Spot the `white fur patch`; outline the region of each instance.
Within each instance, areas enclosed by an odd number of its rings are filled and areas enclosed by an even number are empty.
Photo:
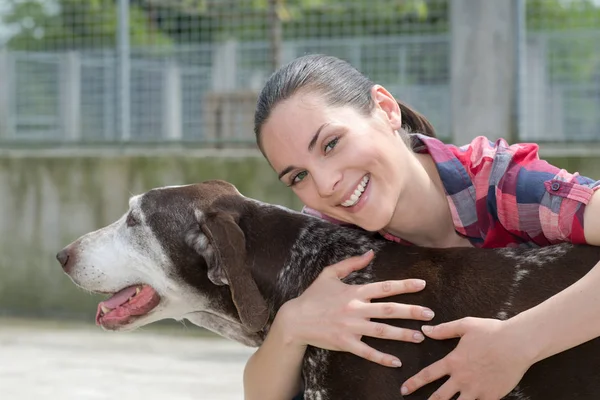
[[[327,390],[321,384],[323,377],[327,371],[329,363],[328,355],[329,353],[327,350],[311,347],[307,349],[307,353],[303,367],[303,373],[305,380],[305,387],[304,394],[305,400],[328,400],[329,398]]]
[[[185,315],[184,318],[196,325],[207,329],[224,337],[238,342],[251,347],[257,347],[262,344],[263,338],[258,334],[254,332],[248,332],[244,326],[238,322],[223,314],[207,311],[195,312]]]
[[[508,248],[498,249],[498,254],[514,262],[514,274],[512,283],[508,290],[508,296],[501,311],[496,315],[497,319],[505,320],[511,317],[509,311],[512,307],[512,303],[515,295],[519,289],[520,282],[532,271],[523,265],[541,268],[545,265],[554,261],[565,254],[573,246],[570,244],[561,244],[563,245],[550,246],[539,248],[529,249],[524,251],[513,248]]]
[[[185,314],[197,310],[207,308],[208,298],[182,283],[173,279],[171,274],[172,262],[146,222],[146,218],[140,206],[142,196],[133,196],[129,202],[130,208],[119,220],[108,226],[83,236],[71,245],[75,263],[70,268],[69,277],[79,286],[86,290],[94,292],[114,293],[131,285],[147,284],[153,287],[161,298],[159,305],[147,315],[139,317],[123,329],[130,330],[166,318],[182,319]],[[129,213],[133,213],[139,222],[133,226],[127,226],[126,220]]]
[[[291,249],[288,261],[280,271],[277,278],[277,291],[282,294],[284,298],[296,297],[303,283],[312,282],[320,271],[306,267],[309,266],[322,264],[321,260],[325,257],[332,260],[331,264],[344,260],[352,254],[363,254],[370,250],[378,251],[382,242],[373,240],[361,231],[339,227],[332,229],[332,225],[324,221],[308,219],[306,225],[301,229],[298,237]],[[363,284],[373,282],[374,278],[372,266],[368,266],[352,273],[342,280],[349,284]]]

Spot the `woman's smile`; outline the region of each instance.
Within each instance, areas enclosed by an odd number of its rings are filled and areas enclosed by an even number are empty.
[[[370,175],[368,174],[362,178],[356,186],[347,193],[340,205],[345,211],[356,213],[363,208],[369,197],[370,189]]]

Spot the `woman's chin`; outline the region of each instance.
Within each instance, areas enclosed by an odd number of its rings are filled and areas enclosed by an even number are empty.
[[[357,218],[353,224],[369,232],[379,232],[384,229],[389,224],[383,222],[378,218],[373,218],[368,217],[364,218]]]

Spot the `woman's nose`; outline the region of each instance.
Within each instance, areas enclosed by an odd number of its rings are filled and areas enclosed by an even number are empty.
[[[318,178],[313,175],[313,176],[318,192],[321,197],[330,197],[336,190],[339,180],[334,174],[319,174]]]

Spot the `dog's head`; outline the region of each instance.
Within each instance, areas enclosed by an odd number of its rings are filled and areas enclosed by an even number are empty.
[[[166,318],[187,319],[231,339],[253,346],[259,345],[264,335],[262,331],[267,322],[269,311],[245,263],[246,259],[246,246],[244,233],[237,223],[246,200],[231,184],[221,181],[209,181],[194,185],[158,188],[131,198],[128,211],[119,220],[97,231],[86,234],[69,245],[57,254],[57,258],[73,282],[87,291],[112,295],[109,299],[99,304],[96,317],[97,324],[109,330],[130,330]]]

